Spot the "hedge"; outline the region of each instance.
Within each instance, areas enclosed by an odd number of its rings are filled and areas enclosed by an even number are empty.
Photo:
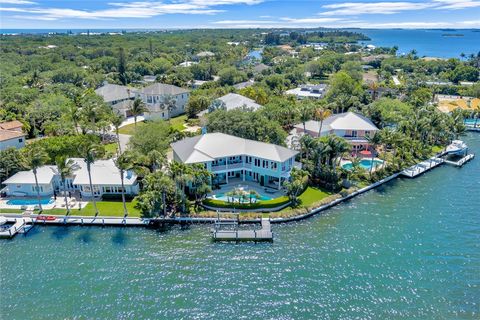
[[[283,196],[271,200],[259,201],[252,203],[234,203],[211,199],[205,199],[203,202],[204,205],[213,207],[224,208],[247,209],[252,209],[275,208],[287,204],[291,201],[289,199],[287,196]]]

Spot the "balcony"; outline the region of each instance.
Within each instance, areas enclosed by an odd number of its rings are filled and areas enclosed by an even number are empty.
[[[246,163],[241,162],[237,163],[230,163],[227,165],[220,165],[212,166],[212,171],[216,172],[221,171],[229,170],[234,169],[251,169],[252,165],[251,163]]]

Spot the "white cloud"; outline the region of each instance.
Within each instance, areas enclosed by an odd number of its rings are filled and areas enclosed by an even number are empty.
[[[174,1],[155,1],[149,2],[145,1],[123,2],[114,2],[108,3],[110,8],[99,10],[85,10],[62,8],[24,7],[0,7],[0,11],[15,12],[19,12],[37,17],[44,20],[73,19],[107,19],[130,18],[149,18],[160,15],[169,14],[194,14],[209,15],[224,12],[224,10],[214,8],[220,6],[239,4],[254,5],[262,2],[265,0],[220,0],[216,1],[206,0],[176,0]],[[16,4],[24,0],[0,0],[1,1],[15,1]]]
[[[480,1],[466,0],[435,0],[433,1],[440,6],[435,9],[456,9],[454,10],[472,8],[476,7],[480,7]]]
[[[404,11],[410,11],[423,9],[428,8],[433,6],[433,4],[428,2],[427,3],[407,2],[348,2],[344,3],[325,5],[321,8],[332,9],[318,14],[323,15],[345,15],[376,14],[393,14],[398,13]]]
[[[28,1],[24,0],[0,0],[0,5],[3,4],[7,4],[24,5],[28,5],[37,4],[37,2]]]

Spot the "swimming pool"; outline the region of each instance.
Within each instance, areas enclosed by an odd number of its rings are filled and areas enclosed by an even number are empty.
[[[475,125],[475,122],[477,121],[477,126],[480,126],[480,119],[477,120],[476,119],[465,119],[464,122],[466,125],[473,125],[471,126]]]
[[[219,200],[227,202],[233,202],[232,199],[234,199],[234,202],[249,203],[250,201],[250,196],[247,190],[245,194],[243,197],[237,196],[239,195],[232,196],[222,192],[216,193],[215,193],[209,197],[212,199]],[[272,197],[267,196],[263,194],[258,193],[258,195],[252,195],[252,200],[259,201],[265,201],[273,199]]]
[[[6,204],[8,205],[23,206],[38,205],[39,202],[38,199],[30,198],[26,199],[12,199],[7,201]],[[44,205],[52,204],[55,201],[51,198],[41,198],[40,201],[41,204]]]
[[[359,166],[362,168],[369,171],[372,166],[372,159],[362,159],[360,162]],[[353,167],[353,166],[352,162],[348,162],[344,164],[341,167],[347,170],[351,170]],[[374,168],[383,164],[383,161],[381,160],[376,159],[374,160],[373,161],[373,166]]]

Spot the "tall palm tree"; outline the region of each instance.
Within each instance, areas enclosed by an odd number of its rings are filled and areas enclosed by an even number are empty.
[[[121,182],[121,188],[122,192],[121,192],[123,208],[124,210],[124,217],[125,219],[128,215],[128,211],[126,205],[125,191],[124,180],[125,171],[132,169],[133,163],[130,152],[126,152],[118,156],[115,161],[115,164],[119,170],[120,174]]]
[[[70,210],[68,202],[67,191],[67,186],[66,179],[71,176],[72,176],[74,169],[75,164],[73,160],[71,159],[67,159],[67,155],[63,155],[56,158],[56,163],[62,182],[63,186],[64,196],[65,206],[67,211],[66,215],[70,215]]]
[[[25,161],[25,165],[30,168],[31,168],[34,175],[35,181],[35,185],[40,214],[43,210],[40,194],[40,190],[39,186],[37,172],[38,174],[38,169],[42,166],[48,161],[49,157],[45,150],[40,146],[36,144],[30,145],[26,154]]]
[[[315,108],[315,116],[316,120],[320,122],[318,137],[320,137],[323,124],[323,121],[331,115],[331,111],[328,109],[322,106],[319,106]]]
[[[165,95],[162,100],[161,103],[162,109],[167,110],[168,114],[168,118],[170,118],[170,113],[177,107],[176,104],[177,101],[173,95]]]
[[[134,118],[134,123],[136,128],[137,122],[137,117],[141,115],[148,110],[142,100],[138,98],[136,98],[133,102],[128,110]]]
[[[304,131],[306,134],[306,122],[310,120],[312,116],[312,111],[313,109],[311,104],[309,103],[304,103],[300,105],[298,109],[300,117],[300,121],[302,121]]]
[[[182,212],[185,212],[185,208],[186,200],[185,195],[186,189],[186,185],[192,180],[190,167],[188,165],[175,161],[170,163],[169,169],[170,177],[174,180],[177,187],[176,189],[181,190],[182,194],[181,193],[182,201]]]
[[[381,141],[381,136],[379,132],[376,132],[373,134],[365,136],[366,140],[369,142],[371,151],[371,164],[369,172],[370,172],[370,176],[371,176],[374,165],[374,161],[376,150],[376,148],[380,145]]]
[[[119,136],[119,130],[120,126],[123,122],[125,118],[124,116],[120,114],[112,113],[111,120],[112,125],[114,126],[115,132],[117,138],[118,148],[118,154],[120,154],[122,153],[120,141]]]
[[[79,135],[78,126],[80,120],[80,116],[78,107],[76,104],[72,104],[68,109],[67,114],[69,120],[73,123],[76,134]]]
[[[86,163],[89,180],[89,184],[91,195],[92,200],[95,212],[95,216],[98,216],[99,213],[97,207],[94,192],[92,181],[91,171],[91,167],[97,159],[101,153],[101,146],[91,141],[87,141],[80,146],[80,150],[83,157],[84,162]]]

